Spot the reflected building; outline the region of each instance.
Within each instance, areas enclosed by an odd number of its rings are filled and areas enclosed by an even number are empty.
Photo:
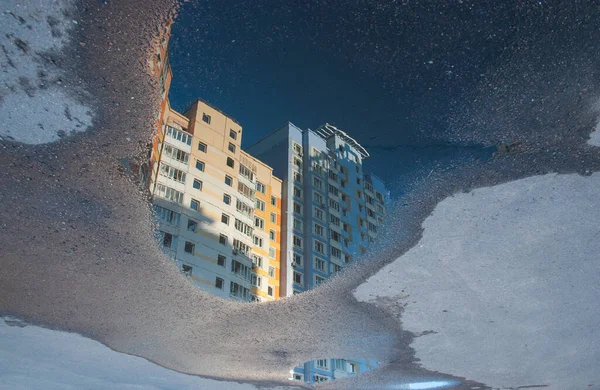
[[[282,251],[284,260],[281,265],[281,280],[282,296],[297,294],[317,286],[346,267],[366,252],[369,245],[375,241],[378,229],[383,222],[389,200],[389,194],[383,182],[374,175],[363,173],[363,161],[370,155],[359,143],[343,131],[327,123],[316,130],[303,130],[288,122],[247,150],[274,168],[274,174],[283,180],[282,199]],[[374,366],[375,362],[347,359],[319,359],[294,368],[293,379],[314,383],[351,375]]]
[[[279,298],[281,195],[282,182],[274,176],[270,167],[241,150],[242,127],[233,119],[202,101],[197,101],[182,115],[167,107],[154,147],[149,183],[155,214],[159,221],[160,240],[166,253],[175,260],[183,273],[202,289],[219,296],[246,301],[265,301]]]

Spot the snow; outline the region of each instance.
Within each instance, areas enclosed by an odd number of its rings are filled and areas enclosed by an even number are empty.
[[[73,0],[55,0],[42,2],[34,0],[7,0],[2,3],[3,12],[0,16],[0,95],[0,115],[4,123],[0,130],[0,137],[30,144],[38,144],[56,141],[65,135],[86,130],[91,124],[93,114],[91,109],[74,96],[84,93],[70,85],[73,80],[69,80],[59,65],[58,57],[68,42],[68,34],[77,23],[69,15]]]
[[[441,201],[423,224],[424,234],[418,245],[370,278],[356,290],[355,295],[360,301],[381,302],[386,298],[405,306],[401,318],[404,329],[418,334],[428,331],[412,344],[424,368],[460,376],[497,388],[539,385],[547,385],[549,389],[582,389],[600,385],[599,357],[600,339],[596,333],[600,317],[600,263],[597,258],[600,251],[600,199],[597,195],[600,187],[600,174],[596,173],[589,177],[552,174],[528,178],[453,196]]]
[[[110,389],[217,389],[245,390],[256,389],[253,385],[212,380],[184,374],[166,369],[142,358],[116,352],[98,342],[73,333],[62,332],[29,325],[4,316],[0,322],[0,389]]]
[[[590,139],[588,140],[588,144],[594,146],[600,146],[600,118],[594,130],[590,135]]]

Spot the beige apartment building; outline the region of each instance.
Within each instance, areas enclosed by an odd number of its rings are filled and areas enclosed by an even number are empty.
[[[160,240],[165,250],[187,276],[201,288],[216,295],[247,301],[264,301],[276,299],[280,297],[281,199],[282,181],[272,175],[272,168],[241,150],[242,128],[236,121],[202,101],[197,101],[183,115],[170,109],[167,102],[162,124],[154,143],[149,185],[155,211],[159,224]]]

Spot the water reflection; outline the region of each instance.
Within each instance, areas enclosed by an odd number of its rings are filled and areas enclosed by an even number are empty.
[[[369,371],[374,369],[379,365],[376,361],[364,359],[341,359],[327,358],[306,362],[295,367],[290,372],[290,380],[301,381],[311,384],[326,382],[337,379],[343,379],[355,376]]]
[[[268,262],[269,266],[280,264],[280,297],[285,286],[287,296],[293,290],[304,291],[298,295],[257,305],[249,305],[241,301],[252,299],[253,294],[268,301],[270,282],[277,283],[277,277],[271,278],[264,262],[256,271],[248,271],[254,258],[244,258],[245,253],[256,254],[252,248],[247,253],[243,245],[256,245],[247,233],[261,226],[260,220],[253,219],[251,225],[238,218],[244,224],[228,219],[239,242],[230,234],[221,252],[212,245],[210,257],[216,264],[200,257],[206,252],[201,246],[208,241],[217,243],[221,235],[202,236],[200,226],[209,231],[224,223],[222,213],[215,215],[213,205],[185,194],[216,193],[213,198],[225,203],[226,196],[221,199],[211,186],[217,181],[202,180],[201,175],[208,175],[209,165],[202,159],[203,147],[192,138],[188,146],[188,136],[178,132],[188,129],[184,118],[175,114],[171,126],[161,117],[157,127],[162,131],[154,138],[153,151],[164,154],[164,169],[155,161],[149,164],[140,164],[139,169],[156,201],[157,211],[160,215],[160,242],[178,263],[179,271],[152,245],[148,220],[148,210],[130,175],[137,164],[134,157],[146,152],[145,146],[149,133],[148,121],[155,121],[154,111],[161,101],[151,102],[155,91],[138,65],[148,53],[136,47],[139,43],[139,37],[154,29],[161,21],[152,19],[152,13],[167,14],[156,8],[151,11],[130,2],[89,2],[93,5],[80,11],[89,18],[76,18],[79,33],[72,58],[81,59],[84,63],[81,72],[101,103],[97,126],[88,133],[66,137],[57,144],[40,147],[29,147],[3,139],[0,157],[5,168],[0,194],[3,221],[9,221],[1,231],[2,260],[4,272],[0,273],[0,310],[57,328],[74,330],[91,336],[118,350],[146,357],[172,369],[195,374],[242,380],[279,381],[286,379],[288,368],[297,362],[317,359],[323,356],[371,356],[384,364],[398,363],[392,366],[384,366],[358,377],[349,377],[353,384],[372,374],[368,381],[378,380],[376,384],[362,382],[365,388],[407,385],[423,385],[422,381],[402,381],[398,372],[421,370],[421,377],[431,377],[432,373],[423,368],[436,364],[445,364],[440,371],[471,377],[483,382],[494,384],[510,380],[513,386],[535,383],[528,378],[555,375],[548,380],[560,388],[575,388],[592,387],[597,376],[597,360],[593,355],[593,335],[583,333],[582,324],[591,334],[597,321],[596,316],[585,317],[582,313],[595,314],[593,303],[598,301],[596,293],[588,287],[595,286],[597,268],[595,263],[585,260],[594,257],[585,253],[575,261],[571,252],[579,248],[595,253],[590,243],[597,242],[593,236],[597,231],[597,217],[589,210],[597,210],[595,203],[587,203],[594,198],[597,178],[578,178],[568,183],[561,191],[561,202],[540,211],[546,216],[548,210],[566,211],[550,223],[540,220],[518,237],[498,242],[497,228],[492,229],[487,239],[481,240],[481,226],[492,226],[490,221],[498,220],[498,215],[492,214],[484,221],[476,221],[477,229],[466,231],[455,219],[442,216],[441,221],[452,222],[443,229],[441,237],[455,237],[448,233],[468,233],[452,242],[435,239],[436,245],[423,242],[422,250],[432,257],[426,262],[419,256],[412,271],[405,268],[406,258],[396,263],[395,276],[391,278],[387,269],[383,270],[382,281],[390,284],[377,283],[375,288],[363,291],[370,303],[357,302],[351,293],[369,275],[386,263],[391,261],[418,241],[421,223],[439,200],[459,190],[498,183],[536,174],[551,172],[590,172],[600,169],[597,149],[582,145],[592,127],[596,126],[595,118],[585,113],[584,107],[593,88],[578,90],[579,97],[568,103],[568,115],[556,111],[558,118],[548,116],[557,127],[549,127],[538,134],[539,126],[532,126],[533,130],[524,132],[525,141],[531,141],[531,132],[545,142],[522,142],[528,147],[513,153],[509,149],[485,166],[474,164],[458,171],[447,172],[440,169],[426,175],[428,187],[416,190],[408,196],[406,210],[394,209],[394,221],[387,227],[388,233],[384,237],[385,245],[370,248],[364,255],[372,261],[367,268],[365,261],[343,272],[344,278],[336,277],[316,288],[311,288],[322,281],[316,277],[332,276],[331,267],[324,273],[320,272],[322,265],[313,258],[308,259],[302,244],[302,252],[292,249],[292,253],[301,254],[295,266],[290,263],[289,272],[281,272],[283,265],[275,259],[275,264]],[[473,268],[472,259],[484,259],[484,256],[457,256],[444,270],[437,267],[441,253],[447,253],[450,248],[459,251],[466,242],[483,245],[485,251],[494,255],[505,252],[489,251],[490,243],[497,243],[500,250],[515,248],[514,243],[522,243],[528,253],[523,259],[533,259],[532,253],[542,254],[544,261],[534,268],[528,267],[539,277],[539,269],[549,270],[548,263],[557,261],[555,249],[542,251],[531,243],[536,241],[531,232],[546,231],[539,226],[560,227],[550,239],[570,253],[561,257],[572,262],[552,265],[552,278],[521,280],[522,287],[532,286],[532,291],[522,290],[523,294],[516,299],[513,308],[526,309],[526,302],[537,308],[538,293],[546,291],[536,284],[541,283],[553,293],[539,298],[552,304],[548,309],[534,315],[525,311],[515,310],[507,317],[506,297],[499,295],[484,276],[490,276],[509,292],[519,290],[514,279],[501,279],[507,272],[490,272],[492,265],[508,264],[501,259],[515,259],[510,253],[500,259],[492,259],[483,267]],[[253,207],[252,215],[262,212],[260,203],[251,205],[251,191],[261,191],[263,187],[258,185],[252,189],[252,180],[240,188],[239,183],[247,179],[248,171],[239,171],[243,152],[229,150],[230,128],[223,127],[222,138],[213,132],[211,143],[205,142],[207,153],[218,147],[218,158],[223,170],[215,178],[223,188],[233,183],[236,197],[247,199],[246,206]],[[449,340],[447,317],[462,313],[453,307],[458,306],[472,316],[494,328],[494,332],[481,332],[486,341],[469,340],[473,353],[465,354],[466,343],[454,342],[455,349],[445,348],[443,342]],[[487,126],[488,132],[502,129],[504,124],[511,124],[517,131],[525,123],[537,123],[536,115],[554,110],[556,99],[549,106],[536,96],[541,108],[531,117],[523,107],[528,100],[527,94],[514,94],[513,90],[505,90],[507,99],[513,101],[514,105],[508,105],[508,111],[521,113],[518,127],[511,120],[511,116],[496,118],[495,126]],[[540,204],[543,198],[553,197],[556,189],[551,179],[534,197],[530,195],[534,188],[530,186],[510,188],[507,197],[516,191],[523,195],[522,204],[501,224],[509,231],[515,231],[514,224],[527,219],[532,211],[524,211],[526,204]],[[536,366],[527,367],[527,373],[520,375],[521,364],[507,365],[505,371],[495,373],[501,378],[488,376],[490,355],[497,365],[503,355],[505,363],[520,362],[526,359]],[[410,315],[404,315],[404,303],[412,305],[409,309],[427,304],[427,310],[416,311],[433,316],[412,328],[408,328]],[[450,282],[470,280],[466,277],[478,279],[478,289],[464,289],[465,285],[450,287],[444,297],[450,300],[450,311],[446,299],[442,299],[438,281]],[[539,323],[566,326],[556,333],[560,337],[549,337],[552,343],[536,344],[540,339]],[[589,218],[583,231],[576,233],[589,241],[576,241],[563,245],[564,231],[577,231],[570,227],[580,225],[585,217]],[[485,82],[480,92],[485,95],[488,88],[492,89],[510,79],[512,75],[527,75],[520,69],[511,68],[494,83]],[[318,159],[313,160],[302,139],[302,184]],[[495,331],[499,329],[506,331],[523,323],[524,317],[532,322],[530,329],[533,343],[522,343],[523,327],[516,333]],[[167,106],[165,86],[168,72],[164,66],[155,74],[163,106]],[[571,74],[581,74],[581,70],[571,66],[575,61],[560,61],[570,68],[565,80],[572,89],[585,84],[571,78]],[[218,290],[218,286],[230,287],[222,293],[228,298],[233,294],[236,299],[221,299],[201,292],[198,286]],[[480,119],[489,118],[489,106],[495,106],[492,98],[474,106]],[[226,255],[225,275],[231,274],[232,280],[218,284],[219,255]],[[444,350],[435,352],[425,360],[416,354],[425,342]],[[572,190],[578,186],[587,188],[574,206],[581,205],[581,210],[565,209],[565,205],[573,204]],[[467,324],[476,330],[486,328],[473,325],[476,321],[458,318],[456,335],[464,336],[463,326]],[[484,292],[501,301],[501,306],[494,305],[498,313],[489,313]],[[301,228],[290,228],[304,233],[315,228],[310,225],[313,215],[307,217],[303,211]],[[213,123],[216,114],[202,112],[193,123]],[[461,305],[468,300],[454,299],[451,293],[464,292],[467,298],[482,305],[480,309],[472,303]],[[566,15],[568,23],[563,23],[585,34],[586,28]],[[396,281],[405,281],[411,285],[411,295],[398,288]],[[293,207],[282,205],[280,214],[282,221],[286,214],[294,215]],[[515,131],[510,136],[497,138],[505,145],[513,145]],[[362,204],[357,192],[349,201],[351,208]],[[282,164],[271,164],[273,169],[294,166],[295,159]],[[536,89],[541,83],[518,82],[528,90]],[[555,41],[556,36],[546,42],[543,52],[555,54],[554,50],[547,50]],[[351,157],[344,146],[337,157],[342,160]],[[544,83],[559,98],[561,88],[554,87],[552,83]],[[530,347],[538,352],[540,359],[530,359],[528,354]],[[153,56],[156,65],[163,63],[160,49]],[[386,162],[391,169],[397,169],[397,156]],[[185,172],[177,166],[185,160],[185,152],[189,154]],[[452,356],[466,356],[476,360],[474,364]],[[470,194],[460,198],[467,204],[473,203]],[[493,349],[492,353],[481,354],[481,348],[487,346]],[[452,209],[464,216],[464,207],[458,205]],[[267,272],[267,294],[264,298],[264,272]],[[574,348],[573,340],[585,344],[586,348]],[[439,23],[459,29],[462,23]],[[285,196],[282,178],[282,198],[296,196],[291,191]],[[439,293],[430,299],[423,297],[424,292]],[[499,208],[497,214],[515,206],[510,204]],[[556,316],[545,322],[544,313],[552,313]],[[570,134],[570,138],[561,138],[560,133],[566,130]],[[342,138],[343,134],[335,130],[333,139]],[[502,204],[483,201],[484,209],[488,210],[490,204]],[[329,261],[343,269],[346,264],[338,264],[329,256]],[[476,137],[489,143],[486,133]],[[264,219],[266,225],[270,217],[265,208]],[[448,15],[431,7],[433,14]],[[492,334],[497,336],[493,344],[487,337]],[[516,267],[517,276],[528,275]],[[280,248],[280,259],[289,254]],[[294,271],[303,276],[296,283]],[[165,46],[162,40],[158,38],[156,47]],[[427,272],[420,272],[419,266],[428,266]],[[256,200],[271,201],[265,197],[261,198],[255,193]],[[234,277],[239,278],[238,287],[232,284]],[[577,340],[566,338],[564,334],[573,334]],[[440,352],[455,353],[442,358]],[[564,341],[560,348],[556,348],[558,339]],[[522,350],[515,349],[512,342],[517,342]],[[383,298],[380,291],[383,286],[387,290]],[[560,350],[566,355],[546,352]],[[541,56],[549,67],[553,63]],[[182,120],[181,129],[173,125]],[[226,175],[232,177],[230,183],[225,182]],[[322,175],[329,186],[330,177]],[[179,270],[185,273],[188,279],[182,278]],[[575,286],[579,286],[578,295],[574,295]],[[520,352],[510,356],[507,350]],[[508,318],[504,324],[499,322],[500,318]],[[382,232],[378,229],[377,235],[381,241]],[[573,267],[574,263],[590,267]],[[27,115],[26,104],[21,115]],[[575,220],[566,225],[569,216]],[[523,237],[529,237],[527,244],[523,243]],[[281,149],[272,148],[273,155]],[[303,197],[301,207],[308,203]],[[366,236],[371,237],[367,224]],[[232,215],[237,212],[237,200]],[[573,362],[571,367],[565,365],[567,361]],[[342,254],[347,247],[343,241]],[[527,58],[541,58],[527,54]],[[572,271],[570,278],[565,270]],[[333,235],[326,239],[335,241]],[[597,53],[593,49],[585,53]],[[584,304],[578,308],[574,303]],[[143,23],[152,20],[149,26]],[[378,56],[367,56],[376,60]],[[529,266],[525,260],[522,265]],[[479,211],[473,215],[482,215]]]

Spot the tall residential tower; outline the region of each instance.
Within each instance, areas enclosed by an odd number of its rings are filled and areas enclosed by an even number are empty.
[[[377,231],[385,216],[389,195],[382,181],[372,174],[364,174],[362,161],[370,155],[359,143],[343,131],[327,123],[314,131],[300,129],[292,124],[288,123],[249,148],[249,152],[274,167],[274,174],[283,179],[282,198],[282,253],[281,276],[282,296],[296,294],[317,286],[364,254],[377,235]],[[337,359],[327,358],[308,362],[294,368],[292,379],[315,383],[343,377],[373,368],[377,363],[361,359]]]
[[[164,125],[156,143],[154,162],[150,176],[150,186],[155,212],[160,222],[159,230],[165,251],[174,259],[185,273],[201,288],[217,295],[247,301],[273,300],[279,297],[281,194],[281,181],[273,176],[271,168],[241,150],[242,128],[236,121],[203,102],[198,101],[183,115],[168,109],[164,117]]]

